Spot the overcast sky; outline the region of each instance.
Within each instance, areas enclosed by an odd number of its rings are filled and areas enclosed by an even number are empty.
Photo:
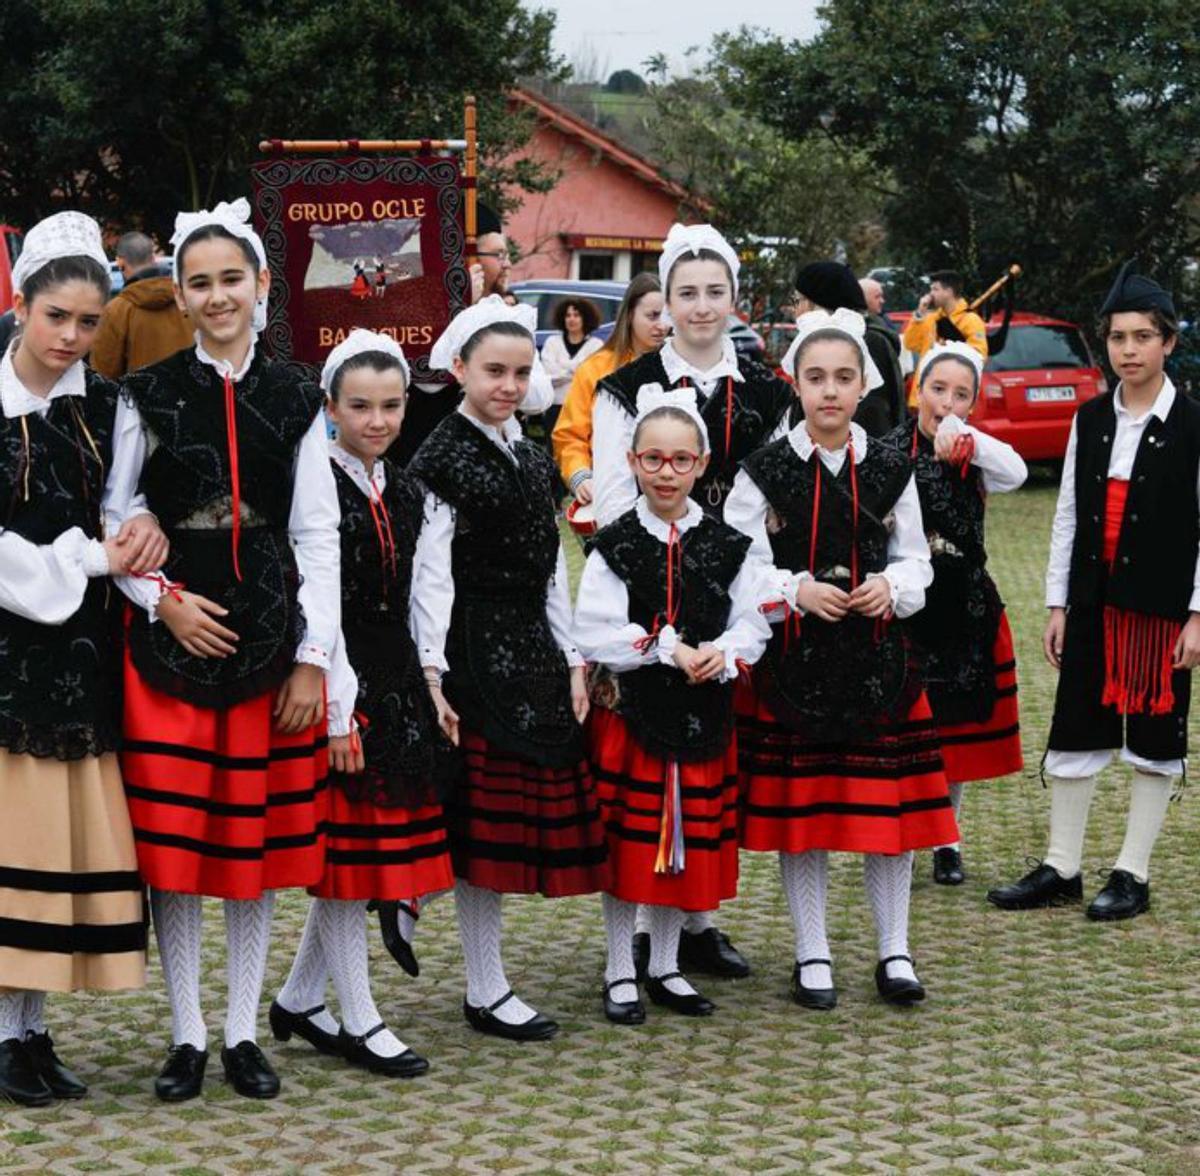
[[[756,6],[745,6],[728,0],[536,0],[525,0],[526,6],[550,9],[557,13],[556,50],[570,61],[595,57],[602,76],[622,68],[643,72],[642,62],[655,53],[665,53],[675,69],[682,68],[687,49],[694,44],[706,48],[715,33],[734,30],[740,23],[750,23],[789,38],[809,39],[816,31],[818,0],[780,0]]]

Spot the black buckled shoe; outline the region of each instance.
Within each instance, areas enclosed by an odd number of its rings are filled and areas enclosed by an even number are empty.
[[[644,982],[647,974],[650,954],[650,937],[648,932],[637,932],[632,939],[632,950],[636,977],[639,982]]]
[[[1107,883],[1085,910],[1087,918],[1098,921],[1115,921],[1134,917],[1148,910],[1150,906],[1150,888],[1148,882],[1141,882],[1130,872],[1115,868],[1109,875]]]
[[[875,970],[875,982],[880,996],[885,1002],[900,1006],[905,1006],[925,1000],[926,992],[919,980],[904,978],[890,978],[887,973],[887,963],[897,960],[904,960],[913,964],[912,957],[905,955],[893,955],[880,960]]]
[[[831,967],[831,960],[814,958],[795,963],[793,971],[791,993],[794,1003],[806,1008],[823,1011],[835,1009],[837,1002],[837,988],[814,988],[805,986],[801,979],[803,967],[814,965],[825,965]]]
[[[1037,863],[1034,868],[1019,880],[1006,886],[991,889],[987,893],[987,901],[1004,910],[1024,910],[1058,906],[1082,901],[1082,879],[1080,875],[1065,879],[1052,867],[1044,863]]]
[[[948,886],[955,886],[962,885],[966,879],[962,864],[961,852],[956,848],[943,846],[933,850],[933,879],[936,884]]]
[[[154,1088],[157,1097],[164,1102],[181,1102],[197,1097],[201,1091],[208,1058],[208,1050],[200,1050],[189,1044],[172,1046],[162,1070],[155,1081]]]
[[[362,1036],[350,1036],[343,1027],[339,1031],[338,1041],[342,1055],[348,1062],[367,1071],[389,1077],[410,1078],[423,1074],[429,1070],[429,1062],[409,1048],[396,1056],[384,1056],[376,1054],[366,1045],[369,1039],[385,1029],[385,1024],[381,1022]]]
[[[714,926],[698,933],[681,932],[679,941],[678,954],[679,967],[683,970],[722,978],[737,979],[745,978],[751,971],[750,963],[732,945],[729,937]]]
[[[88,1086],[63,1063],[54,1050],[52,1039],[47,1031],[37,1034],[28,1034],[24,1042],[25,1048],[35,1070],[56,1099],[83,1099],[88,1093]]]
[[[0,1098],[23,1106],[36,1107],[49,1105],[54,1099],[53,1093],[35,1067],[33,1061],[23,1043],[14,1037],[0,1042]]]
[[[281,1086],[279,1078],[256,1043],[245,1039],[232,1047],[222,1047],[221,1059],[227,1081],[232,1085],[236,1092],[244,1097],[259,1099],[270,1099],[278,1096]]]
[[[273,1000],[269,1010],[269,1023],[274,1039],[286,1043],[294,1035],[308,1042],[321,1054],[329,1056],[340,1056],[342,1052],[338,1036],[320,1028],[309,1019],[326,1008],[323,1004],[301,1013],[294,1013]]]
[[[547,1040],[556,1034],[559,1027],[557,1022],[539,1013],[529,1020],[519,1024],[510,1024],[495,1017],[493,1012],[515,996],[511,989],[491,1005],[477,1007],[469,1005],[465,999],[463,1005],[464,1016],[471,1027],[482,1033],[518,1042]]]
[[[623,985],[630,985],[636,990],[638,982],[634,979],[620,979],[605,984],[602,992],[605,1016],[612,1023],[622,1025],[639,1025],[645,1023],[645,1008],[640,999],[627,1002],[620,1002],[613,999],[611,994],[613,990]]]
[[[419,917],[417,909],[409,904],[396,901],[380,901],[374,903],[378,914],[381,935],[385,948],[401,968],[414,979],[419,976],[419,965],[411,942],[403,937],[399,930],[398,913],[402,908],[415,922]]]
[[[699,993],[685,994],[678,994],[666,987],[666,981],[676,978],[685,979],[680,972],[676,971],[657,978],[648,977],[646,981],[647,992],[651,1000],[656,1004],[686,1016],[697,1017],[711,1016],[717,1008],[716,1004]]]

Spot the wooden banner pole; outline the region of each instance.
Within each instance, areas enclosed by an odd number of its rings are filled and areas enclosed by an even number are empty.
[[[466,95],[464,107],[465,144],[464,165],[465,213],[464,217],[466,262],[468,269],[477,262],[477,111],[475,95]]]
[[[351,153],[364,152],[369,153],[399,151],[453,151],[462,152],[468,149],[468,141],[460,139],[408,139],[404,140],[350,140],[316,141],[262,140],[259,144],[259,151],[266,154],[286,152],[291,153]]]

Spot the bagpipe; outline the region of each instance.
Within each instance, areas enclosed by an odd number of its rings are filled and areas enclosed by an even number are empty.
[[[987,332],[988,355],[998,354],[1005,346],[1014,308],[1014,282],[1023,272],[1020,264],[1012,263],[1004,273],[981,294],[969,303],[967,309],[972,312],[977,311],[1003,290],[1004,294],[1004,305],[1003,318],[999,327]],[[939,342],[964,341],[964,336],[948,316],[943,315],[936,322],[935,329]]]

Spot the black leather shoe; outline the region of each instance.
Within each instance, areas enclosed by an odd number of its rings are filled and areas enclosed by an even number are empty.
[[[698,993],[682,995],[673,992],[666,987],[666,981],[675,978],[683,978],[680,972],[674,972],[657,978],[649,977],[646,981],[647,992],[651,1000],[656,1004],[686,1016],[699,1017],[711,1016],[716,1009],[715,1003]]]
[[[398,912],[402,907],[415,921],[419,916],[417,910],[408,904],[395,901],[379,901],[374,905],[378,913],[381,935],[385,948],[401,968],[413,978],[419,977],[419,966],[411,942],[401,935],[398,923]]]
[[[612,990],[623,985],[632,985],[636,991],[637,982],[633,979],[621,979],[605,984],[602,992],[605,1016],[611,1023],[623,1025],[639,1025],[645,1022],[645,1009],[640,999],[627,1002],[618,1002],[611,997]]]
[[[52,1091],[37,1071],[31,1058],[23,1043],[16,1038],[10,1038],[0,1042],[0,1098],[25,1106],[36,1107],[48,1105],[55,1099]]]
[[[634,933],[632,941],[632,946],[635,974],[639,982],[644,982],[647,974],[650,954],[650,935],[645,932]]]
[[[409,1078],[423,1074],[429,1070],[429,1062],[409,1048],[398,1055],[387,1057],[376,1054],[368,1048],[367,1041],[386,1027],[381,1022],[362,1036],[352,1036],[345,1031],[344,1027],[339,1030],[338,1041],[342,1056],[353,1065],[374,1073],[390,1077]]]
[[[905,978],[889,978],[886,965],[893,960],[904,960],[912,964],[911,956],[897,955],[884,958],[877,965],[875,973],[875,981],[880,996],[885,1002],[902,1006],[924,1001],[926,994],[925,989],[919,981]]]
[[[464,999],[463,1010],[468,1024],[479,1032],[513,1041],[534,1041],[547,1040],[556,1034],[559,1027],[557,1022],[539,1013],[525,1023],[509,1024],[495,1017],[493,1012],[515,996],[511,990],[490,1006],[482,1007],[471,1006]]]
[[[168,1102],[178,1102],[192,1099],[200,1094],[208,1058],[208,1050],[198,1050],[193,1046],[185,1044],[171,1047],[167,1060],[154,1085],[155,1093],[160,1100]]]
[[[954,886],[962,885],[965,880],[965,874],[963,870],[961,852],[955,847],[941,847],[934,850],[933,855],[933,881],[939,885]]]
[[[1054,868],[1044,863],[1038,863],[1029,873],[1010,885],[989,890],[986,897],[989,902],[1004,910],[1020,910],[1050,907],[1082,901],[1082,879],[1080,875],[1065,880]]]
[[[269,1010],[269,1023],[274,1039],[283,1042],[289,1041],[294,1034],[311,1044],[319,1053],[330,1056],[340,1056],[342,1052],[339,1041],[339,1036],[324,1030],[309,1019],[326,1008],[323,1004],[301,1013],[294,1013],[284,1008],[277,1001],[273,1001]]]
[[[748,976],[751,971],[750,964],[732,945],[728,936],[714,926],[698,933],[681,932],[678,951],[678,966],[683,970],[724,978],[739,979]]]
[[[831,967],[831,961],[827,959],[809,959],[794,964],[791,989],[792,999],[797,1005],[811,1009],[825,1011],[834,1009],[837,1004],[837,988],[814,988],[805,986],[801,981],[802,970],[804,966],[823,964]]]
[[[1150,888],[1148,882],[1140,882],[1131,872],[1115,869],[1109,875],[1108,882],[1086,909],[1086,915],[1089,919],[1099,921],[1113,921],[1135,917],[1150,908]]]
[[[277,1096],[281,1086],[279,1078],[256,1043],[245,1039],[232,1047],[222,1047],[221,1058],[226,1080],[234,1087],[236,1092],[244,1097],[260,1099],[269,1099]]]
[[[88,1093],[88,1086],[63,1063],[54,1050],[52,1041],[48,1032],[37,1034],[28,1034],[24,1042],[25,1048],[35,1070],[56,1099],[83,1099]]]

